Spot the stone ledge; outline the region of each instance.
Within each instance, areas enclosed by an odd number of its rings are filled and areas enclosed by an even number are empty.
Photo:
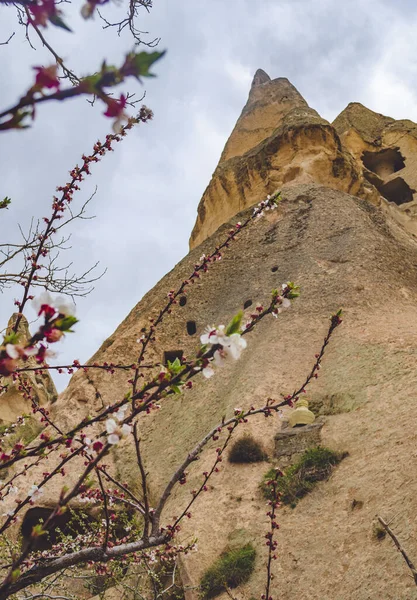
[[[307,449],[320,445],[321,441],[321,430],[325,422],[324,419],[319,418],[314,423],[304,426],[291,428],[283,421],[282,430],[277,433],[274,438],[275,442],[274,457],[280,459],[287,465],[296,461]]]

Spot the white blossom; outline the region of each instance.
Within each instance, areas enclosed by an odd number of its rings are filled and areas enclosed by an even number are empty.
[[[230,353],[232,357],[236,360],[240,358],[241,353],[247,346],[247,342],[239,333],[235,333],[227,337],[228,342],[226,345],[226,351]]]
[[[128,408],[127,403],[126,405],[119,407],[118,411],[115,414],[114,412],[114,417],[120,422],[124,420],[126,411]]]
[[[48,291],[45,290],[44,292],[37,296],[32,300],[32,305],[37,314],[39,311],[42,305],[54,306],[53,305],[53,299],[51,295]]]
[[[91,458],[94,456],[92,448],[92,440],[89,438],[87,437],[83,439],[83,442],[86,447],[85,450],[86,455]]]
[[[113,445],[118,443],[122,438],[131,433],[131,426],[127,424],[121,426],[112,418],[106,419],[106,430],[109,435],[107,439],[109,444]]]
[[[74,303],[70,301],[66,298],[62,296],[58,296],[53,302],[53,305],[59,313],[65,316],[75,316],[76,308]]]
[[[38,487],[36,484],[32,485],[27,494],[31,499],[33,501],[34,501],[40,497],[43,493],[43,490]]]
[[[202,371],[203,375],[208,379],[212,377],[214,375],[214,371],[210,364],[203,368]]]
[[[6,352],[10,358],[15,359],[19,358],[19,353],[15,345],[8,343],[10,344],[6,344],[5,348]]]
[[[225,327],[224,325],[220,325],[218,328],[207,326],[204,334],[200,338],[201,344],[219,344],[223,345],[226,338]]]
[[[223,347],[219,349],[214,353],[214,363],[218,366],[223,366],[227,357],[227,353],[226,353],[224,348]]]
[[[214,353],[213,360],[214,364],[218,366],[222,366],[229,355],[236,360],[240,357],[242,351],[247,347],[247,343],[240,333],[233,333],[229,335],[226,334],[226,329],[224,325],[221,325],[217,327],[211,326],[207,326],[204,333],[200,337],[201,343],[205,345],[208,344],[219,346]],[[207,378],[214,376],[214,371],[212,365],[210,364],[202,369],[203,375]]]
[[[39,312],[42,305],[47,305],[53,307],[57,313],[61,314],[64,316],[74,316],[76,308],[74,303],[73,303],[63,296],[59,296],[55,298],[46,290],[39,295],[35,297],[32,301],[32,305],[37,314]]]

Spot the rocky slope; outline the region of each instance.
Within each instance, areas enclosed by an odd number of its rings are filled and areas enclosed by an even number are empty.
[[[293,391],[305,379],[327,330],[329,315],[343,306],[344,322],[334,335],[325,357],[319,379],[308,389],[312,408],[325,419],[320,438],[325,446],[350,453],[326,482],[322,482],[294,508],[281,509],[274,597],[330,600],[417,599],[417,588],[389,539],[378,540],[374,528],[376,513],[392,519],[411,556],[417,561],[417,473],[414,412],[416,383],[417,297],[417,244],[412,231],[414,192],[407,202],[398,202],[398,175],[412,189],[415,124],[396,122],[357,105],[350,105],[331,126],[309,107],[287,79],[270,80],[264,72],[258,71],[245,107],[200,204],[189,254],[146,295],[90,360],[132,363],[138,354],[137,338],[163,305],[167,292],[189,276],[200,256],[215,248],[226,236],[231,223],[244,219],[253,204],[283,185],[283,200],[276,212],[268,212],[241,235],[199,281],[190,288],[185,301],[164,321],[147,359],[163,362],[166,353],[181,352],[188,357],[199,348],[199,337],[206,325],[226,323],[241,308],[250,313],[258,303],[267,303],[271,289],[290,279],[301,286],[301,297],[276,320],[264,321],[248,338],[248,346],[239,361],[229,363],[207,382],[202,377],[182,396],[164,400],[160,409],[140,419],[140,432],[153,497],[161,490],[178,464],[207,431],[237,407],[245,408]],[[279,417],[252,419],[237,435],[250,431],[266,448],[270,462],[242,465],[225,462],[208,491],[200,498],[180,537],[185,541],[197,536],[199,551],[182,559],[181,573],[188,598],[196,598],[200,576],[224,548],[251,541],[257,549],[256,568],[248,583],[237,591],[239,598],[259,597],[264,583],[266,505],[258,486],[265,471],[280,460],[274,457],[274,437],[282,426]],[[54,416],[63,426],[122,396],[128,389],[126,373],[78,372],[53,407]],[[167,515],[178,514],[204,471],[210,467],[216,450],[212,445],[190,471],[189,482],[172,497]],[[134,485],[137,478],[133,457],[124,449],[114,453],[115,470]]]

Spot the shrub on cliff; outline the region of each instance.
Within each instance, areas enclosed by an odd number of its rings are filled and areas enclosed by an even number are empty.
[[[349,454],[345,452],[337,452],[324,447],[315,447],[307,450],[296,463],[288,468],[283,476],[278,482],[278,490],[281,495],[280,501],[295,508],[296,502],[310,492],[319,481],[327,480],[330,476],[335,466]],[[267,499],[271,499],[270,494],[270,489],[267,483],[274,475],[276,469],[270,469],[265,475],[261,484],[261,488],[264,495]]]
[[[251,435],[247,434],[242,437],[234,443],[230,451],[228,459],[230,463],[246,463],[261,462],[267,460],[267,455],[259,442],[254,439]]]
[[[226,587],[231,588],[235,588],[248,581],[254,569],[256,552],[253,546],[250,543],[240,548],[223,552],[221,555],[204,574],[201,580],[200,587],[203,598],[211,598],[216,596],[225,591]]]

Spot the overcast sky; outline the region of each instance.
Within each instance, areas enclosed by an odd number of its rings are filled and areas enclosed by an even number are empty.
[[[188,252],[188,239],[195,220],[197,206],[226,141],[246,100],[255,69],[262,68],[273,78],[287,76],[313,108],[330,121],[350,102],[357,101],[376,111],[397,118],[417,119],[417,3],[413,0],[256,0],[155,0],[152,12],[140,15],[140,28],[161,39],[159,47],[169,52],[154,68],[157,78],[147,81],[144,88],[132,81],[120,88],[120,92],[135,91],[140,94],[146,88],[146,104],[155,112],[153,123],[136,128],[112,155],[107,155],[94,171],[75,202],[82,203],[97,184],[98,190],[89,212],[98,216],[92,221],[79,222],[72,232],[72,248],[62,258],[79,270],[98,261],[108,271],[88,297],[77,302],[77,315],[81,320],[76,333],[60,345],[59,361],[87,360],[116,327],[143,295]],[[47,216],[54,188],[67,181],[68,172],[99,138],[103,139],[112,124],[103,114],[102,104],[91,108],[83,98],[60,104],[39,107],[32,129],[0,134],[0,197],[12,197],[11,209],[0,214],[0,241],[17,241],[19,223],[27,229],[31,216]],[[51,26],[44,32],[51,44],[77,74],[86,75],[99,68],[102,58],[117,65],[132,45],[127,32],[119,38],[114,30],[102,31],[99,20],[84,22],[78,15],[82,3],[63,5],[72,34]],[[9,45],[0,46],[1,87],[0,108],[13,104],[33,82],[33,66],[53,64],[50,56],[33,34],[34,52],[25,40],[24,29],[17,24],[14,7],[0,6],[0,43],[16,32]],[[16,288],[0,295],[2,328],[13,310],[13,299],[22,293]],[[126,0],[115,6],[105,6],[112,15],[122,15]],[[61,390],[66,378],[56,383]]]

